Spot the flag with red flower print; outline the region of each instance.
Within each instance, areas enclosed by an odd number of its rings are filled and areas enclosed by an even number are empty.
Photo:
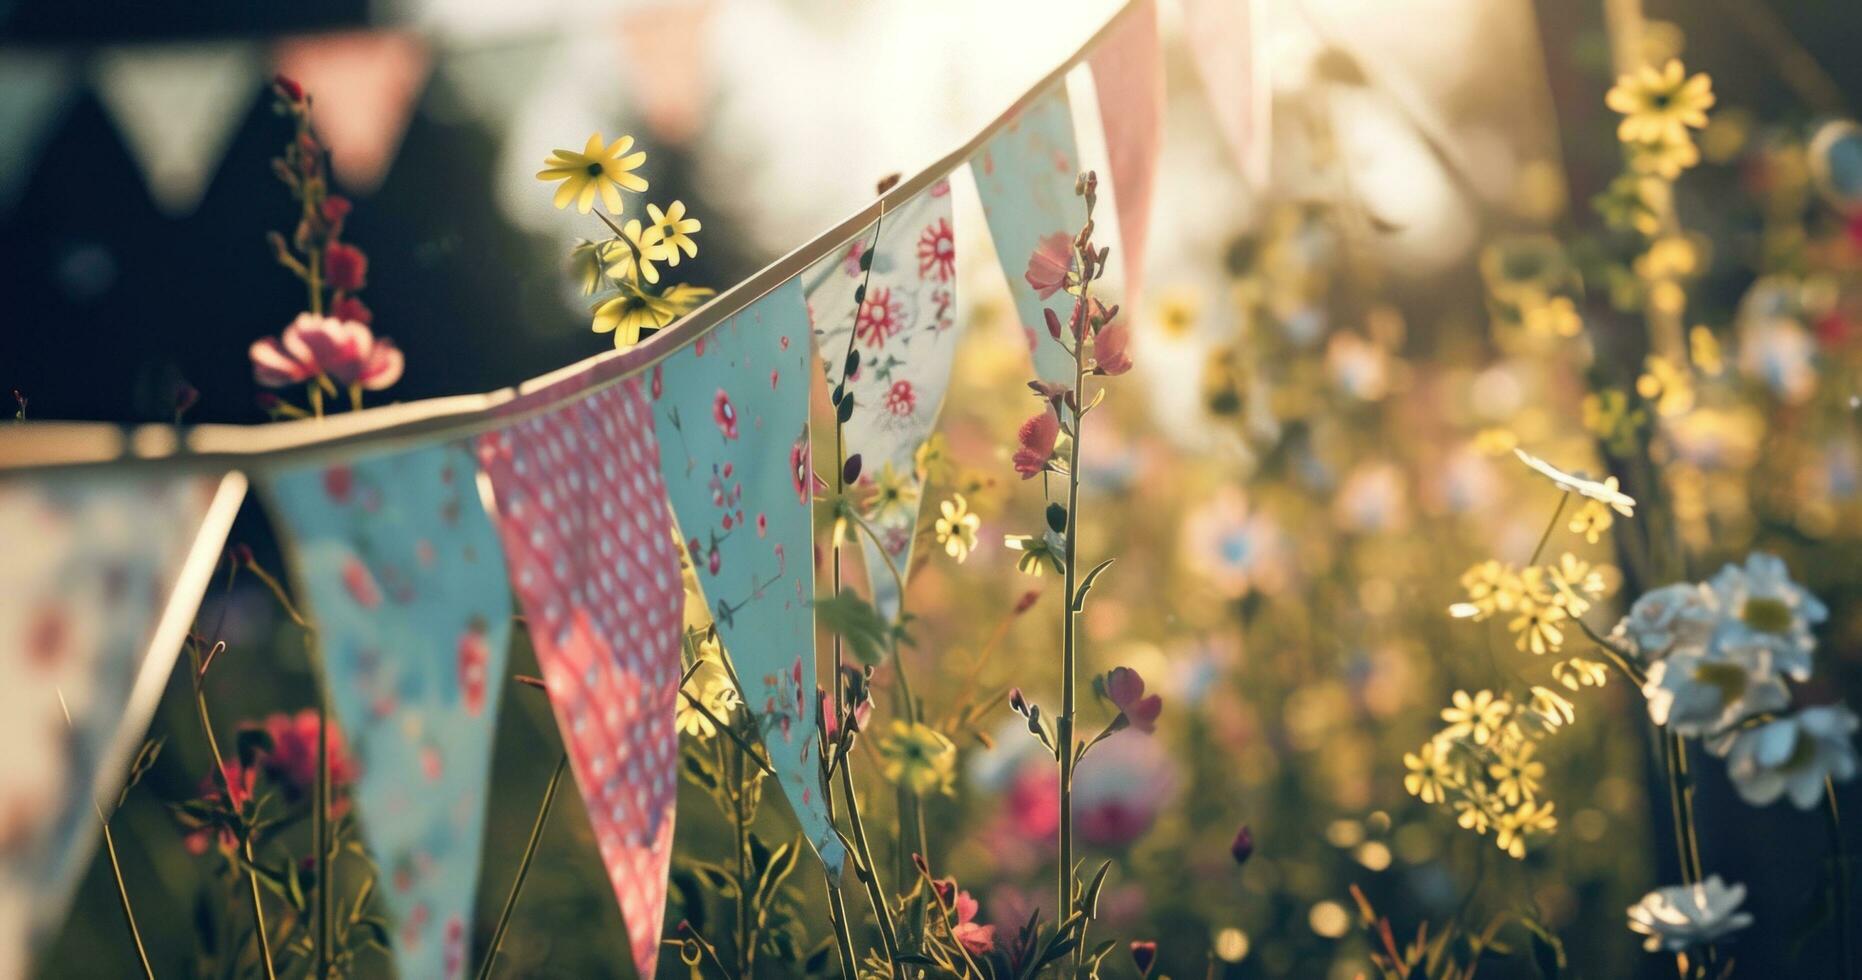
[[[810,459],[808,413],[814,366],[806,301],[799,281],[792,278],[651,370],[649,389],[662,469],[674,513],[724,645],[745,688],[744,701],[759,726],[772,766],[807,838],[832,873],[838,873],[846,853],[828,819],[818,754],[814,621],[812,503],[814,478]]]
[[[96,805],[112,810],[137,744],[143,739],[181,644],[214,569],[246,484],[238,475],[144,478],[119,472],[13,477],[0,481],[0,541],[6,542],[7,558],[0,566],[0,689],[0,740],[8,757],[0,771],[0,977],[31,976],[28,959],[61,921],[73,890],[89,862],[99,828]]]
[[[390,938],[399,972],[406,977],[458,977],[467,966],[498,701],[503,688],[513,606],[499,537],[483,507],[470,443],[455,442],[277,471],[267,479],[272,510],[288,545],[295,580],[313,619],[326,690],[358,771],[354,786],[361,830],[379,871],[378,889],[394,919]]]
[[[1124,274],[1124,303],[1132,309],[1138,306],[1144,279],[1145,256],[1162,136],[1165,88],[1155,0],[1139,0],[1116,28],[1092,54],[1090,60],[1106,143],[1108,164],[1114,190]]]
[[[1052,309],[1064,324],[1072,314],[1072,298],[1064,289],[1072,263],[1071,241],[1084,220],[1084,205],[1074,193],[1079,165],[1070,105],[1064,86],[1055,86],[988,141],[970,160],[986,221],[1033,355],[1037,376],[1050,382],[1072,381],[1073,359],[1045,324],[1045,310]]]
[[[864,517],[876,534],[861,535],[875,606],[888,617],[896,613],[909,567],[924,483],[915,457],[937,421],[960,337],[954,313],[955,259],[948,180],[941,180],[860,233],[847,247],[819,261],[803,274],[817,346],[831,386],[846,382],[856,407],[845,427],[846,452],[862,457],[860,484],[872,490]],[[850,352],[859,361],[856,371],[845,377]],[[864,282],[863,300],[856,304],[854,296]]]
[[[684,598],[680,567],[650,415],[639,379],[629,379],[564,406],[478,437],[479,460],[493,487],[494,519],[502,535],[509,568],[595,837],[630,936],[635,968],[647,980],[655,976],[674,828],[679,746],[675,720]],[[554,394],[547,389],[512,405],[515,412]]]

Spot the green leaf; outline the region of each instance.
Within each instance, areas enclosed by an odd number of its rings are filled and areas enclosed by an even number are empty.
[[[1071,608],[1076,613],[1082,611],[1086,597],[1098,577],[1114,563],[1115,559],[1108,558],[1097,565],[1086,575],[1079,585],[1073,598]]]
[[[1085,890],[1080,900],[1080,909],[1088,919],[1097,917],[1097,904],[1112,862],[1107,859],[1101,866]]]
[[[815,604],[817,623],[844,640],[855,657],[865,665],[875,665],[879,663],[890,633],[888,624],[866,600],[852,592],[844,592],[839,595],[817,600]]]

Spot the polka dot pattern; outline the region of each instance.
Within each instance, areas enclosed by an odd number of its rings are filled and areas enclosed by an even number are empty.
[[[651,980],[657,959],[675,814],[678,742],[675,721],[684,594],[650,416],[637,381],[628,379],[564,408],[479,437],[479,460],[492,485],[499,531],[552,703],[609,877],[623,914],[638,972]]]

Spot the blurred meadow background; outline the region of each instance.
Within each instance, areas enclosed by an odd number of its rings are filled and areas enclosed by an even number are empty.
[[[1639,514],[1592,538],[1555,519],[1547,555],[1599,566],[1589,624],[1606,634],[1638,594],[1769,551],[1831,611],[1795,704],[1856,703],[1862,678],[1862,276],[1862,176],[1845,186],[1812,139],[1862,98],[1862,10],[1843,2],[1648,2],[1625,38],[1622,3],[1307,0],[1265,6],[1254,53],[1272,87],[1271,167],[1265,183],[1244,177],[1211,120],[1172,4],[1162,5],[1169,103],[1145,294],[1133,309],[1134,357],[1082,459],[1082,547],[1117,559],[1083,620],[1086,673],[1131,666],[1165,699],[1156,735],[1108,740],[1080,771],[1075,812],[1087,859],[1119,858],[1099,912],[1107,934],[1156,941],[1161,972],[1177,977],[1356,977],[1383,942],[1362,926],[1353,885],[1406,943],[1418,926],[1522,912],[1560,937],[1572,976],[1671,976],[1624,926],[1624,908],[1679,876],[1660,745],[1633,685],[1555,685],[1505,615],[1470,623],[1449,616],[1482,561],[1528,564],[1562,495],[1512,455],[1518,445],[1567,469],[1621,475]],[[110,53],[367,28],[403,30],[423,48],[372,186],[343,186],[358,206],[345,234],[368,251],[374,326],[407,354],[397,400],[491,390],[604,350],[560,261],[572,237],[533,175],[544,153],[596,131],[633,133],[652,156],[646,175],[705,216],[704,247],[685,279],[724,289],[864,204],[883,175],[916,170],[965,138],[1101,23],[1112,2],[772,3],[504,4],[466,0],[252,5],[0,2],[0,64],[63,64],[87,78],[107,76]],[[0,387],[20,390],[29,419],[261,422],[246,346],[289,321],[301,290],[275,269],[262,234],[292,217],[267,165],[288,128],[266,108],[264,63],[235,72],[222,153],[159,201],[125,127],[164,125],[162,99],[141,102],[136,123],[91,87],[74,87],[34,143],[0,146],[17,178],[0,199]],[[954,491],[980,519],[979,541],[963,563],[921,540],[908,598],[915,643],[902,654],[930,722],[957,746],[952,791],[928,797],[925,846],[1005,934],[1053,900],[1054,779],[1005,694],[1053,703],[1060,586],[1022,573],[1002,537],[1033,525],[1042,496],[1009,462],[1029,401],[1025,347],[968,178],[954,180],[962,347],[940,429],[922,534]],[[174,816],[210,768],[186,675],[178,670],[152,728],[168,747],[112,822],[125,876],[159,975],[223,975],[199,951],[239,937],[225,861]],[[1738,975],[1840,975],[1823,882],[1828,850],[1823,813],[1745,804],[1718,762],[1697,767],[1698,847],[1707,869],[1749,887]],[[1528,675],[1577,705],[1572,719],[1538,749],[1557,822],[1516,859],[1404,784],[1456,691],[1517,689]],[[509,976],[631,976],[625,934],[572,782],[564,782],[500,958]],[[1709,73],[1717,102],[1666,205],[1675,222],[1641,239],[1609,91],[1624,59]],[[250,576],[202,608],[229,641],[205,688],[224,725],[297,714],[316,698],[302,634]],[[511,685],[501,713],[474,949],[483,951],[561,744],[541,693]],[[732,828],[698,785],[683,785],[668,921],[728,935],[728,905],[706,895],[698,864],[723,860]],[[100,853],[38,975],[126,976],[115,884]],[[791,880],[793,930],[811,948],[829,934],[817,872],[806,866]],[[868,824],[886,855],[901,830],[880,758],[862,767]],[[230,538],[280,567],[267,516],[252,500]],[[1652,366],[1648,323],[1708,331]],[[1536,976],[1524,931],[1481,975]],[[758,831],[772,841],[795,833],[786,805],[768,793]],[[1104,173],[1102,137],[1085,128],[1082,154]],[[510,669],[538,673],[520,630]],[[1585,657],[1586,637],[1566,623],[1563,655]],[[1246,824],[1254,852],[1239,866],[1230,846]],[[684,30],[648,32],[676,9]]]

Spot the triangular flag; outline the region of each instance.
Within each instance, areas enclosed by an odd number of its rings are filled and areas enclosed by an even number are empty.
[[[818,748],[813,599],[812,470],[810,461],[808,411],[814,369],[806,302],[798,280],[791,279],[654,368],[650,388],[663,472],[674,512],[726,649],[745,688],[745,705],[756,717],[775,772],[808,840],[832,873],[838,874],[846,853],[828,819]]]
[[[436,66],[436,91],[431,110],[432,114],[475,119],[493,132],[504,133],[543,77],[545,64],[560,54],[561,40],[545,34],[481,46],[447,50]]]
[[[862,534],[875,607],[889,618],[898,611],[903,583],[908,574],[923,485],[915,457],[934,426],[944,398],[959,337],[955,315],[955,256],[948,180],[939,180],[923,193],[880,218],[877,237],[869,226],[848,247],[817,262],[803,274],[819,351],[831,385],[840,385],[850,349],[861,363],[848,385],[857,406],[844,429],[848,453],[862,456],[861,483],[881,488],[865,517],[877,533],[884,551]],[[862,254],[872,249],[871,279],[856,310],[855,291],[865,280]]]
[[[1266,63],[1256,50],[1261,24],[1261,11],[1255,0],[1183,0],[1184,26],[1194,62],[1203,81],[1220,130],[1245,177],[1258,188],[1264,186],[1269,176],[1271,88],[1265,76]]]
[[[312,99],[312,123],[329,149],[335,174],[349,190],[364,193],[377,189],[391,166],[428,73],[430,54],[425,41],[416,33],[404,31],[354,31],[292,38],[281,41],[274,52],[277,71],[299,83]]]
[[[1155,0],[1139,0],[1112,34],[1092,53],[1090,61],[1107,146],[1109,167],[1116,201],[1125,277],[1123,302],[1130,308],[1138,309],[1145,270],[1145,257],[1162,137],[1165,89]]]
[[[1052,309],[1065,323],[1072,311],[1071,296],[1056,284],[1071,259],[1071,241],[1085,220],[1084,202],[1073,193],[1079,165],[1070,107],[1064,86],[1055,86],[988,141],[969,161],[988,225],[1020,319],[1034,357],[1036,372],[1043,380],[1072,382],[1073,358],[1047,330],[1043,309]]]
[[[362,832],[380,873],[379,890],[395,920],[390,940],[402,977],[458,977],[467,965],[496,719],[514,610],[499,538],[482,505],[474,457],[468,443],[451,443],[349,460],[300,466],[270,475],[267,488],[275,519],[288,542],[292,572],[314,620],[327,695],[358,767],[354,790]]]
[[[178,651],[208,583],[247,484],[240,476],[147,477],[110,471],[45,477],[19,476],[0,480],[0,540],[7,542],[8,557],[0,566],[0,677],[0,743],[7,747],[8,763],[0,768],[0,813],[6,814],[6,832],[0,840],[0,977],[27,976],[27,958],[61,920],[100,829],[96,806],[111,810],[136,746],[144,736]]]
[[[0,213],[10,209],[36,168],[40,153],[56,122],[76,90],[74,72],[68,59],[60,55],[16,50],[0,51]]]
[[[629,933],[637,972],[652,980],[657,962],[673,836],[679,765],[675,712],[680,684],[684,597],[680,567],[650,414],[638,379],[629,379],[569,405],[478,437],[479,460],[490,480],[511,579],[522,603],[540,667],[605,866]],[[513,404],[515,411],[541,399],[528,398]]]
[[[650,130],[662,142],[682,146],[695,138],[702,127],[712,79],[708,59],[707,35],[712,9],[710,0],[679,0],[627,10],[621,14],[618,28],[623,56],[620,60],[628,76],[630,96]]]
[[[247,42],[226,42],[103,49],[91,65],[100,98],[141,169],[155,203],[168,215],[186,215],[196,208],[247,110],[261,91],[259,48]]]

